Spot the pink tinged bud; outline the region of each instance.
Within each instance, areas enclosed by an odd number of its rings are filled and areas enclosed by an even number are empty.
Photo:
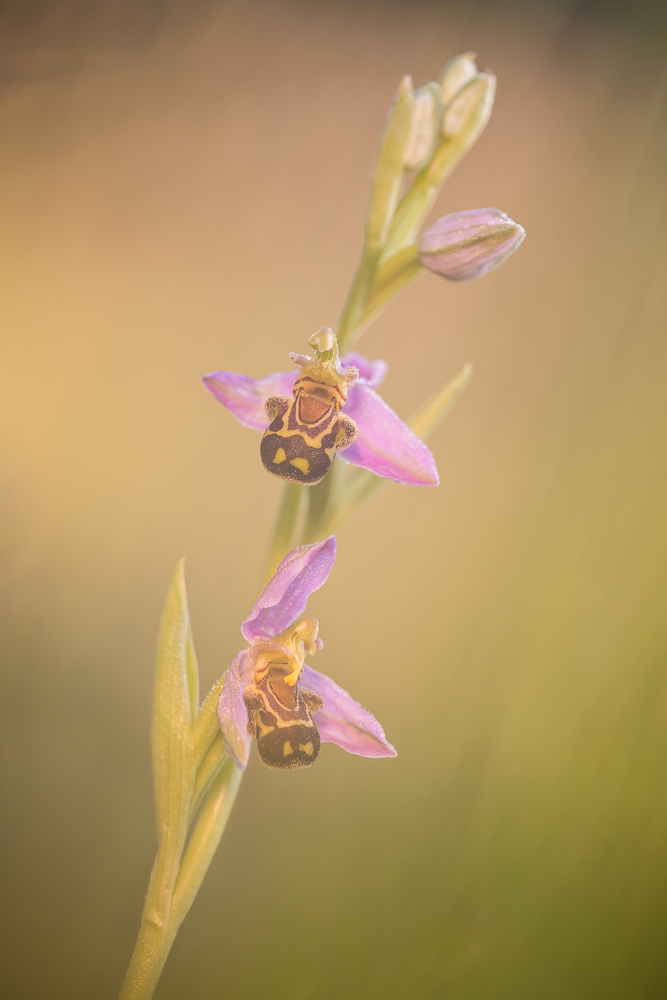
[[[454,281],[464,281],[479,277],[497,267],[516,251],[525,238],[525,230],[502,211],[494,208],[484,208],[453,213],[440,219],[422,234],[419,244],[419,258],[422,265],[433,272]]]

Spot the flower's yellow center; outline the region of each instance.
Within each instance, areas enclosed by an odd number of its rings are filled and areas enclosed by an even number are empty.
[[[257,686],[269,673],[273,685],[279,688],[285,685],[293,689],[301,675],[306,655],[314,653],[317,649],[316,642],[319,630],[319,622],[312,617],[300,621],[274,637],[272,642],[285,647],[285,651],[268,650],[257,655],[254,668],[254,679]]]

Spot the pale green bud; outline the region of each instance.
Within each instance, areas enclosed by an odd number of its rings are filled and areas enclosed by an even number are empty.
[[[414,92],[411,126],[404,157],[404,165],[407,170],[421,170],[430,160],[440,133],[441,108],[440,91],[439,85],[431,81]]]
[[[466,52],[448,62],[439,77],[442,104],[446,105],[468,81],[472,79],[479,73],[475,61],[476,53]]]
[[[480,73],[466,83],[444,109],[442,130],[444,137],[450,139],[465,135],[467,144],[471,145],[483,131],[490,117],[495,97],[496,83],[496,76],[490,71],[485,73]]]

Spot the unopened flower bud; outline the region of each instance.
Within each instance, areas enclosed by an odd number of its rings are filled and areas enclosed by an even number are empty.
[[[520,246],[525,237],[525,230],[502,211],[494,208],[484,208],[453,213],[440,219],[422,234],[419,244],[419,258],[422,265],[433,272],[454,281],[469,280],[478,277],[499,266]]]
[[[448,62],[439,77],[442,104],[446,105],[468,81],[477,76],[478,70],[475,62],[476,54],[472,52],[466,52]]]
[[[431,82],[418,89],[413,96],[413,108],[410,132],[404,156],[404,165],[407,170],[421,170],[430,160],[436,143],[439,137],[441,112],[440,89],[436,83]]]
[[[466,141],[470,145],[476,140],[486,126],[492,111],[496,87],[496,78],[492,72],[477,74],[464,85],[444,109],[442,130],[445,138],[454,138],[466,133]]]

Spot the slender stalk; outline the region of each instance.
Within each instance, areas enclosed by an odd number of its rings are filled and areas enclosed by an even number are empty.
[[[427,214],[434,202],[443,184],[471,145],[465,132],[454,138],[444,140],[437,148],[430,163],[417,175],[397,207],[384,248],[384,258],[386,259],[407,244],[413,241]]]
[[[270,547],[267,563],[266,580],[270,579],[282,559],[292,548],[304,496],[304,487],[299,484],[287,483],[284,488],[283,497]]]
[[[359,331],[375,276],[376,267],[381,253],[381,247],[371,247],[367,244],[364,249],[361,261],[340,320],[337,337],[341,354],[351,345]]]
[[[214,782],[203,806],[180,864],[166,879],[159,850],[152,872],[139,935],[119,1000],[150,1000],[153,994],[179,928],[194,900],[205,876],[223,833],[239,787],[242,775],[231,760],[227,760]]]
[[[301,540],[302,544],[318,540],[321,536],[320,532],[321,526],[329,517],[331,510],[336,508],[339,501],[343,479],[345,474],[344,464],[339,459],[335,459],[332,467],[323,480],[315,486],[309,488],[308,499],[308,511]]]
[[[368,298],[364,314],[359,326],[359,332],[367,327],[396,293],[422,271],[422,266],[419,260],[417,244],[411,244],[402,249],[382,263],[377,269],[375,279]]]
[[[173,864],[173,858],[168,865],[165,850],[159,848],[151,874],[137,941],[120,995],[118,1000],[148,1000],[152,997],[169,950],[167,944],[168,937],[167,933],[173,890],[178,872],[180,857]]]

